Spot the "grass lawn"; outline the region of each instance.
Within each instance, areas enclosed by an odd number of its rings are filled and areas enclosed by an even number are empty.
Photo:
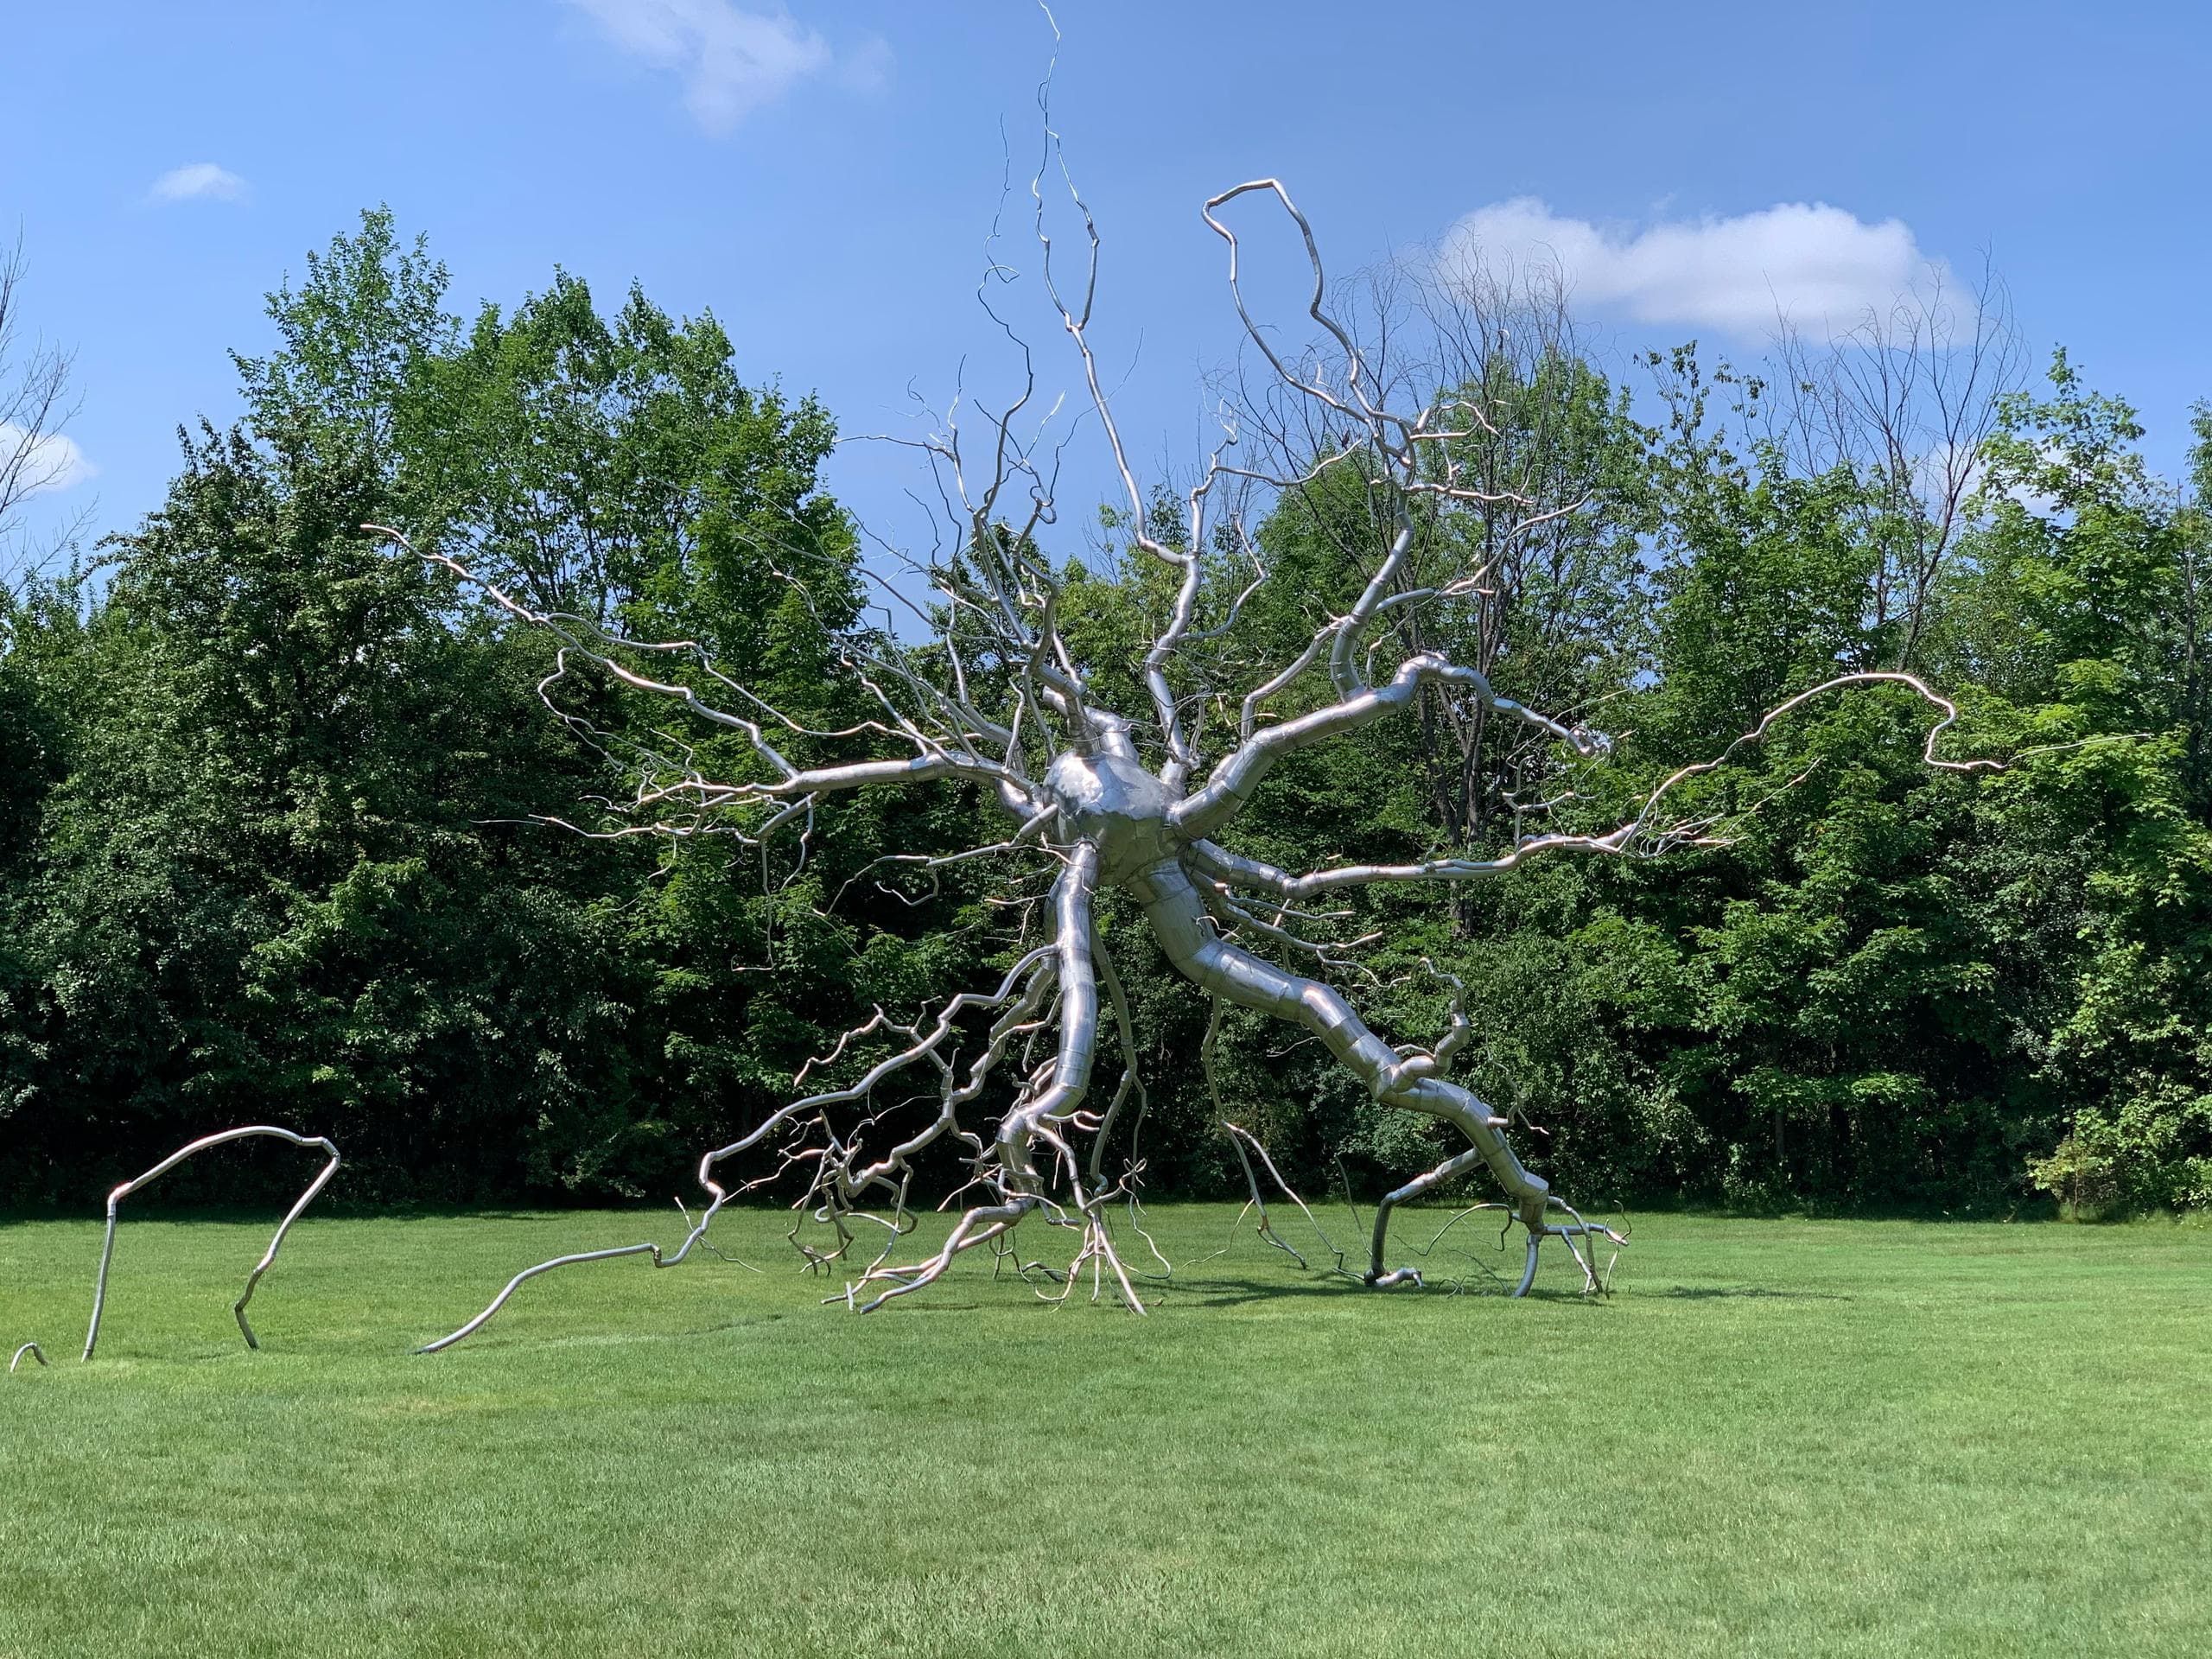
[[[263,1352],[245,1350],[228,1311],[270,1224],[132,1220],[126,1209],[99,1358],[78,1363],[99,1237],[96,1223],[0,1225],[0,1343],[40,1339],[54,1365],[0,1380],[0,1656],[115,1655],[1420,1655],[2202,1654],[2212,1639],[2212,1229],[1643,1219],[1609,1301],[1581,1302],[1552,1274],[1527,1302],[1416,1291],[1376,1294],[1300,1270],[1252,1236],[1183,1273],[1148,1319],[1080,1302],[1054,1310],[984,1261],[868,1319],[815,1304],[825,1284],[792,1270],[779,1215],[733,1211],[716,1236],[766,1274],[708,1258],[658,1274],[637,1259],[584,1265],[533,1281],[480,1337],[435,1357],[407,1351],[472,1315],[514,1269],[551,1253],[677,1234],[675,1212],[302,1222],[252,1305]],[[1171,1256],[1219,1249],[1233,1209],[1157,1211]]]

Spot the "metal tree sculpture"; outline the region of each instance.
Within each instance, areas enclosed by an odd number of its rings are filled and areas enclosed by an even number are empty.
[[[1408,577],[1421,520],[1456,503],[1498,501],[1461,475],[1459,442],[1491,428],[1478,396],[1446,390],[1408,411],[1393,410],[1368,356],[1326,309],[1324,271],[1309,224],[1275,180],[1243,183],[1205,203],[1205,220],[1229,245],[1229,283],[1241,322],[1281,389],[1316,415],[1325,438],[1289,471],[1233,465],[1233,431],[1179,501],[1175,531],[1161,531],[1119,435],[1089,339],[1099,239],[1077,196],[1090,251],[1083,290],[1071,303],[1054,283],[1039,174],[1036,194],[1046,292],[1077,355],[1141,555],[1166,569],[1173,592],[1141,656],[1144,714],[1108,709],[1061,626],[1064,585],[1037,543],[1056,518],[1050,468],[1013,426],[1031,391],[988,425],[988,468],[973,469],[952,423],[925,442],[957,524],[950,555],[927,568],[935,591],[926,651],[852,635],[843,659],[877,707],[877,716],[842,733],[810,732],[718,670],[696,643],[640,643],[575,615],[535,609],[461,559],[428,546],[418,552],[560,643],[553,681],[582,663],[743,740],[755,777],[709,777],[687,747],[645,754],[620,834],[735,834],[748,845],[809,827],[820,804],[850,791],[940,779],[981,786],[1005,813],[1004,840],[943,857],[901,855],[925,868],[994,852],[1035,858],[1052,875],[1034,931],[996,987],[961,995],[910,1027],[880,1012],[839,1042],[834,1061],[890,1033],[902,1042],[846,1084],[795,1098],[697,1166],[709,1203],[674,1251],[645,1243],[567,1256],[527,1269],[440,1349],[478,1330],[527,1279],[558,1265],[641,1253],[666,1267],[690,1254],[729,1195],[715,1173],[725,1160],[774,1142],[808,1179],[804,1205],[835,1226],[842,1255],[852,1218],[870,1215],[890,1236],[842,1298],[864,1313],[931,1285],[961,1255],[1038,1217],[1080,1234],[1072,1265],[1109,1274],[1129,1308],[1145,1307],[1108,1227],[1108,1209],[1130,1195],[1135,1164],[1109,1172],[1107,1147],[1136,1080],[1130,1012],[1095,917],[1109,889],[1134,902],[1162,954],[1198,994],[1306,1028],[1376,1102],[1454,1126],[1468,1145],[1382,1199],[1359,1279],[1376,1287],[1419,1281],[1387,1258],[1391,1211],[1483,1163],[1526,1236],[1525,1293],[1543,1239],[1562,1239],[1593,1287],[1592,1236],[1611,1236],[1578,1214],[1516,1157],[1501,1116],[1449,1074],[1465,1020],[1429,1049],[1386,1042],[1330,981],[1270,959],[1338,960],[1309,936],[1307,899],[1369,884],[1478,881],[1553,854],[1639,857],[1715,841],[1712,823],[1672,816],[1676,787],[1764,736],[1779,708],[1719,757],[1675,772],[1603,833],[1521,833],[1503,854],[1287,872],[1227,845],[1261,782],[1281,759],[1407,712],[1425,694],[1464,700],[1583,763],[1609,753],[1605,735],[1498,696],[1482,672],[1404,644],[1408,620],[1482,589],[1480,569],[1425,588]],[[1355,601],[1240,696],[1216,683],[1192,647],[1222,635],[1266,577],[1235,497],[1311,482],[1332,466],[1357,467],[1382,526]],[[1327,370],[1285,360],[1248,311],[1224,206],[1255,192],[1278,202],[1303,238],[1313,278],[1307,313],[1334,345]],[[977,1194],[931,1254],[894,1263],[917,1159],[948,1140],[967,1148]],[[904,1135],[890,1135],[876,1091],[918,1073],[931,1080],[937,1109]],[[875,743],[878,754],[843,764],[798,766],[779,751],[783,734]],[[1864,673],[1817,689],[1887,681],[1911,690],[1942,713],[1924,752],[1930,764],[1958,771],[1994,764],[1936,760],[1933,746],[1956,711],[1910,675]],[[1104,1106],[1092,1103],[1103,1033],[1111,1020],[1124,1064]],[[1269,701],[1304,691],[1309,676],[1326,678],[1319,706],[1270,722]],[[977,1123],[988,1089],[1002,1078],[1011,1097]],[[1049,1037],[1050,1054],[1033,1064],[1014,1057]],[[1571,503],[1523,516],[1524,526],[1577,508]],[[1251,580],[1224,581],[1227,565],[1250,565]]]

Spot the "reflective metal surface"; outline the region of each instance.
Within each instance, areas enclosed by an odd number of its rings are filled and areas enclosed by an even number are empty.
[[[319,1149],[328,1154],[328,1160],[280,1222],[264,1255],[251,1272],[241,1294],[233,1305],[234,1316],[249,1349],[257,1349],[259,1344],[245,1311],[260,1280],[272,1264],[289,1227],[334,1175],[340,1164],[338,1148],[327,1138],[302,1136],[279,1127],[256,1125],[231,1129],[192,1141],[139,1176],[112,1189],[107,1199],[105,1231],[92,1309],[82,1357],[86,1362],[92,1358],[100,1328],[116,1236],[119,1201],[192,1156],[208,1148],[251,1137],[273,1137],[302,1147]]]

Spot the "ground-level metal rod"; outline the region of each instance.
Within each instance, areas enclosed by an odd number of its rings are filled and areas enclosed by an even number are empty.
[[[482,1312],[453,1333],[414,1350],[417,1355],[434,1353],[462,1340],[491,1319],[521,1285],[538,1275],[563,1266],[641,1254],[652,1254],[656,1267],[673,1264],[662,1262],[658,1245],[648,1243],[564,1255],[537,1264],[518,1273]]]
[[[270,1268],[290,1226],[334,1174],[340,1165],[339,1150],[328,1138],[303,1136],[275,1126],[256,1125],[238,1128],[191,1141],[136,1179],[114,1187],[107,1199],[105,1232],[96,1286],[95,1298],[82,1357],[88,1362],[93,1356],[102,1317],[115,1239],[119,1201],[192,1156],[213,1147],[249,1137],[270,1136],[299,1147],[318,1148],[327,1153],[329,1160],[282,1219],[264,1254],[250,1274],[244,1289],[233,1306],[233,1313],[249,1349],[258,1349],[258,1342],[245,1312],[262,1275]]]

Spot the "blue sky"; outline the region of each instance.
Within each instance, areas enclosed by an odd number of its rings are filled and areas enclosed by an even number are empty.
[[[2034,359],[2063,340],[2096,383],[2143,409],[2158,465],[2177,464],[2188,404],[2212,392],[2205,309],[2212,10],[2201,4],[1534,4],[1416,0],[1373,8],[1286,0],[1065,0],[1054,112],[1107,239],[1099,344],[1123,386],[1119,410],[1140,459],[1186,458],[1205,435],[1203,378],[1236,353],[1219,245],[1198,218],[1205,196],[1262,173],[1284,177],[1344,272],[1464,225],[1563,251],[1601,339],[1614,348],[1698,336],[1745,359],[1758,353],[1762,293],[1869,293],[1920,260],[1970,271],[1993,255]],[[161,499],[180,423],[236,411],[227,350],[267,344],[261,296],[369,205],[384,201],[452,268],[455,299],[512,301],[564,264],[613,301],[632,276],[670,310],[716,312],[749,375],[821,393],[849,432],[904,429],[911,390],[934,403],[991,373],[993,334],[972,300],[1010,143],[1026,173],[1051,34],[1030,0],[378,0],[377,4],[13,3],[0,37],[0,98],[13,137],[0,151],[0,230],[22,228],[29,323],[76,353],[78,481],[35,504],[46,518],[91,506],[95,531],[125,528]],[[836,481],[867,514],[895,521],[910,472],[893,451],[842,454]],[[1256,253],[1286,270],[1290,248],[1262,233]]]

